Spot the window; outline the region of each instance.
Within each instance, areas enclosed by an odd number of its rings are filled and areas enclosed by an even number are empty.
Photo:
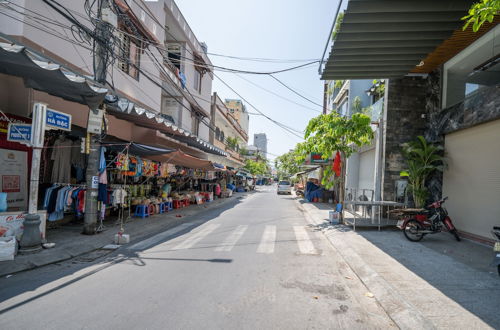
[[[119,56],[118,66],[120,70],[126,73],[135,79],[139,80],[140,57],[141,51],[141,42],[128,34],[124,32],[120,32],[119,39],[119,48],[118,52]]]
[[[182,71],[181,68],[181,45],[179,44],[168,44],[167,47],[167,55],[168,61],[178,69],[178,70]]]
[[[194,89],[200,93],[201,93],[202,77],[202,75],[200,71],[196,69],[194,71]]]
[[[461,102],[468,96],[481,91],[483,89],[500,84],[500,55],[499,57],[500,50],[498,45],[500,45],[500,25],[498,25],[473,43],[468,47],[444,64],[444,69],[443,108],[449,107]]]
[[[200,119],[199,118],[197,114],[192,112],[191,119],[192,119],[191,124],[191,133],[197,136],[198,136],[199,132]]]
[[[222,130],[220,136],[220,141],[223,142],[224,142],[225,138],[224,132]]]
[[[220,136],[221,132],[219,128],[217,126],[215,133],[217,141],[218,140],[220,140]]]

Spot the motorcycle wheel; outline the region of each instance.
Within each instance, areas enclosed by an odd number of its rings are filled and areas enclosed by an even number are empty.
[[[410,220],[403,229],[404,234],[406,238],[410,241],[415,242],[422,240],[425,234],[423,233],[419,233],[423,228],[421,224],[418,221],[414,220]]]
[[[449,232],[454,236],[457,241],[461,241],[461,240],[456,229],[454,229]]]

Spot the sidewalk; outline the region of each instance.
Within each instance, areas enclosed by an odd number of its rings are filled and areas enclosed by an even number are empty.
[[[500,280],[494,268],[489,266],[493,253],[491,247],[464,240],[457,242],[447,233],[426,236],[420,243],[414,243],[407,240],[400,230],[387,228],[380,230],[357,228],[355,233],[350,226],[338,225],[333,226],[328,223],[328,212],[332,207],[327,204],[315,204],[297,200],[298,205],[310,223],[325,234],[333,246],[363,282],[398,326],[404,329],[483,329],[500,328]]]
[[[57,243],[55,247],[50,249],[44,249],[38,253],[23,255],[17,255],[13,261],[0,261],[0,276],[3,276],[30,269],[70,259],[90,252],[101,248],[106,245],[114,243],[114,236],[120,229],[119,223],[117,226],[113,222],[105,222],[106,227],[104,231],[98,234],[89,236],[81,234],[82,228],[82,224],[68,225],[64,225],[59,228],[47,231],[47,242]],[[181,209],[175,209],[167,213],[155,215],[151,217],[142,219],[134,217],[124,224],[125,233],[130,235],[131,243],[142,240],[148,236],[167,230],[180,224],[186,221],[186,218],[198,215],[203,215],[203,213],[211,210],[215,210],[233,204],[238,203],[239,199],[253,193],[254,192],[235,193],[231,198],[219,199],[200,205],[190,205],[189,207]]]

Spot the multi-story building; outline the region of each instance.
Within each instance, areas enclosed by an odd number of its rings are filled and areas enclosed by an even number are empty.
[[[380,92],[383,87],[383,82],[365,79],[363,80],[333,80],[328,82],[327,111],[336,111],[343,116],[351,116],[355,113],[364,113],[371,116],[373,122],[376,123],[380,116],[383,105],[383,93]],[[376,152],[376,143],[381,135],[376,125],[374,125],[375,137],[371,144],[360,148],[349,157],[346,162],[346,188],[352,198],[374,199],[374,195],[376,175],[376,165],[377,161]]]
[[[205,52],[206,47],[197,40],[173,0],[161,0],[154,2],[139,0],[135,1],[113,0],[94,2],[90,9],[81,1],[59,0],[56,9],[45,1],[13,1],[1,3],[0,21],[0,109],[3,113],[0,133],[5,134],[4,123],[13,120],[30,123],[34,104],[42,103],[71,119],[66,131],[76,142],[91,131],[92,118],[89,114],[104,113],[106,126],[100,140],[127,141],[157,147],[164,151],[180,151],[178,159],[169,159],[170,163],[188,167],[195,162],[210,168],[209,155],[228,156],[227,152],[209,143],[211,90],[212,85],[211,64]],[[19,143],[7,141],[3,135],[0,141],[0,149],[26,151],[26,158],[31,159],[31,149]],[[102,4],[103,23],[95,18],[98,4]],[[101,130],[100,118],[92,129]],[[97,37],[94,31],[98,32],[106,37]],[[26,207],[26,197],[20,210]],[[70,179],[56,182],[67,183]],[[97,79],[92,78],[97,70]]]
[[[500,169],[500,153],[497,145],[491,142],[500,140],[500,77],[498,70],[500,24],[498,15],[490,22],[485,22],[477,32],[470,26],[464,30],[464,17],[474,2],[447,0],[425,2],[413,0],[395,3],[378,3],[376,9],[370,1],[349,1],[342,20],[350,23],[340,25],[328,59],[322,73],[322,79],[373,79],[379,77],[387,78],[385,85],[383,111],[379,121],[383,134],[383,140],[376,146],[378,162],[375,195],[377,200],[398,200],[405,195],[406,178],[399,174],[408,167],[401,147],[404,143],[416,140],[417,136],[424,136],[428,141],[444,146],[447,165],[442,174],[438,172],[426,181],[430,200],[448,196],[447,209],[461,235],[482,240],[488,240],[489,232],[493,226],[498,224],[499,205],[498,200]],[[439,16],[433,17],[421,14],[439,12]],[[366,20],[356,20],[362,16]]]
[[[246,134],[248,135],[249,129],[249,115],[247,111],[246,107],[241,100],[237,99],[226,99],[225,102],[226,107],[228,108],[231,113],[238,122]]]
[[[267,159],[267,137],[265,133],[256,133],[258,134],[254,134],[254,146],[261,152],[265,159],[266,157]]]
[[[210,132],[210,143],[223,150],[229,153],[229,157],[224,157],[212,155],[208,158],[216,162],[221,163],[226,166],[235,167],[235,168],[244,166],[244,159],[241,154],[241,150],[248,142],[248,136],[234,116],[234,112],[231,112],[220,98],[216,92],[214,92],[212,98],[212,105],[211,112],[212,126],[216,128]]]

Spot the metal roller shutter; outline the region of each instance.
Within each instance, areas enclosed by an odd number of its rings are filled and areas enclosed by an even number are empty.
[[[500,225],[500,120],[498,120],[471,128],[450,134],[445,137],[445,148],[448,165],[443,177],[443,196],[448,196],[449,198],[445,205],[458,230],[485,237],[490,238],[490,231],[494,225]]]
[[[374,183],[375,161],[375,148],[367,151],[360,153],[359,177],[358,186],[359,190],[366,189],[374,189]]]

